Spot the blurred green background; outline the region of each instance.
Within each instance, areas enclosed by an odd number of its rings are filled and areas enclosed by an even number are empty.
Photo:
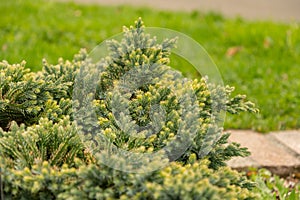
[[[139,17],[143,17],[146,27],[163,27],[179,31],[193,38],[206,49],[218,67],[223,78],[224,83],[236,87],[235,93],[246,94],[250,100],[256,103],[260,110],[260,114],[255,115],[245,114],[234,116],[227,114],[225,128],[244,129],[252,129],[263,132],[286,129],[300,129],[300,123],[300,24],[295,22],[284,23],[265,21],[248,21],[238,17],[228,19],[217,13],[202,13],[197,11],[187,12],[161,11],[148,8],[137,8],[126,6],[117,6],[79,5],[72,3],[51,2],[39,0],[34,1],[26,0],[14,0],[10,1],[0,1],[0,60],[6,60],[10,63],[18,63],[24,60],[28,61],[26,65],[34,71],[42,69],[42,59],[46,58],[50,63],[56,64],[59,57],[70,60],[82,47],[90,51],[98,44],[107,38],[121,32],[123,25],[129,26]],[[189,64],[176,58],[170,65],[183,72],[186,76],[194,78],[199,77],[196,71]]]

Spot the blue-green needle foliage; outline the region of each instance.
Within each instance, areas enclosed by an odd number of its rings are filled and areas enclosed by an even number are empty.
[[[83,49],[71,62],[60,59],[58,65],[51,65],[44,61],[44,70],[34,74],[23,68],[25,64],[11,65],[6,62],[1,62],[0,73],[0,120],[1,124],[0,139],[0,162],[3,184],[3,188],[0,188],[7,199],[252,199],[258,196],[252,190],[254,185],[241,174],[226,167],[226,161],[235,156],[247,156],[249,152],[235,143],[228,143],[229,134],[224,132],[218,125],[220,113],[225,111],[235,114],[243,111],[250,112],[258,112],[253,104],[245,99],[243,95],[231,96],[233,88],[207,84],[207,77],[200,80],[188,80],[170,67],[170,53],[177,40],[173,38],[167,39],[160,43],[153,37],[145,33],[143,23],[140,18],[133,27],[124,28],[123,40],[119,41],[110,41],[107,45],[110,55],[93,64]],[[147,159],[141,158],[140,164],[131,168],[140,168],[148,173],[128,173],[122,166],[130,165],[130,159],[119,157],[108,150],[106,142],[123,151],[143,154],[156,152],[166,149],[153,157],[154,165],[147,165]],[[150,169],[160,164],[161,158],[170,161],[169,165],[154,171]],[[118,166],[119,171],[105,165],[103,158]]]
[[[293,21],[286,23],[256,20],[249,21],[239,17],[227,18],[217,13],[185,12],[175,12],[125,6],[104,6],[93,4],[77,4],[71,1],[15,0],[6,1],[2,0],[0,4],[1,15],[0,20],[0,60],[7,60],[11,63],[16,63],[26,59],[26,67],[35,71],[42,70],[41,59],[46,58],[51,63],[55,63],[60,56],[70,60],[78,50],[83,47],[90,51],[98,44],[107,38],[119,33],[122,25],[127,25],[141,15],[150,27],[163,27],[178,31],[188,35],[194,39],[205,48],[217,65],[226,84],[236,87],[234,94],[246,94],[260,109],[260,113],[255,115],[244,113],[237,115],[227,115],[225,127],[229,129],[252,129],[262,132],[300,128],[300,95],[298,91],[300,87],[300,80],[298,75],[300,71],[300,22]],[[197,71],[181,58],[171,55],[171,66],[191,77],[199,77]]]

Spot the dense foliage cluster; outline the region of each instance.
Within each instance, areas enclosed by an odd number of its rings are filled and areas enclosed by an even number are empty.
[[[257,195],[252,192],[253,184],[245,179],[242,175],[227,167],[225,162],[234,156],[245,156],[249,154],[246,149],[235,143],[228,143],[229,133],[224,133],[219,124],[219,114],[225,111],[234,114],[244,111],[256,112],[255,106],[242,95],[229,98],[234,88],[209,85],[206,78],[199,80],[187,80],[169,66],[169,57],[177,39],[167,39],[160,43],[145,33],[142,21],[138,20],[134,27],[124,28],[124,35],[122,41],[111,41],[107,43],[110,55],[94,64],[83,49],[71,62],[60,60],[57,65],[50,65],[45,60],[42,72],[32,73],[24,67],[24,63],[17,65],[11,65],[6,62],[0,63],[0,163],[2,179],[2,194],[8,199],[252,199]],[[164,159],[171,163],[166,167],[152,171],[147,169],[154,166],[144,165],[147,159],[143,158],[139,159],[140,164],[132,165],[129,157],[120,158],[107,148],[108,143],[123,151],[143,154],[159,152],[153,155],[152,163],[159,165]],[[129,166],[131,170],[139,169],[148,173],[130,173],[123,166]],[[111,163],[103,163],[103,158]],[[169,148],[159,151],[168,145]],[[118,166],[116,170],[110,166]]]

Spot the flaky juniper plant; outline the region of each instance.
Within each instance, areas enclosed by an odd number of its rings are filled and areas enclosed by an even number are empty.
[[[225,111],[236,114],[242,111],[257,112],[253,104],[247,101],[243,95],[230,97],[233,87],[207,86],[205,78],[192,81],[184,78],[169,66],[171,50],[176,43],[176,39],[167,39],[160,43],[145,33],[142,21],[138,20],[134,27],[124,28],[124,36],[121,42],[111,40],[107,43],[109,55],[96,64],[91,62],[85,51],[81,51],[71,62],[60,60],[57,65],[49,65],[45,60],[43,72],[32,73],[25,69],[23,65],[11,65],[6,62],[0,63],[0,127],[0,166],[2,170],[3,193],[6,199],[252,199],[258,196],[252,192],[253,183],[249,182],[243,175],[227,167],[225,162],[234,156],[246,156],[250,153],[238,144],[226,142],[230,134],[222,132],[222,128],[217,125],[217,113]],[[146,169],[159,165],[163,160],[171,163],[164,167],[158,167],[156,171]],[[142,158],[133,164],[131,159],[134,153]],[[128,173],[139,168],[148,173]],[[125,154],[113,154],[120,150]],[[142,156],[148,154],[153,155],[151,158]],[[153,166],[147,165],[150,159]],[[188,144],[182,148],[181,143]],[[87,88],[95,84],[95,88]],[[97,71],[100,65],[102,71]]]

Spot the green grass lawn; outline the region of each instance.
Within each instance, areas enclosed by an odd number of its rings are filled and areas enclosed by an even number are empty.
[[[146,25],[173,29],[186,34],[198,41],[209,53],[217,65],[225,83],[236,87],[236,93],[242,93],[247,95],[249,99],[257,104],[260,110],[260,114],[256,115],[243,114],[238,116],[227,115],[225,127],[230,128],[255,129],[261,132],[275,130],[300,128],[300,32],[299,23],[284,24],[260,21],[247,21],[240,18],[232,19],[227,19],[218,14],[211,13],[205,14],[194,12],[189,13],[181,12],[157,11],[145,8],[119,7],[107,7],[91,5],[78,5],[71,3],[48,2],[40,0],[33,1],[25,0],[14,0],[10,1],[0,1],[0,60],[7,60],[12,64],[26,59],[28,67],[35,71],[40,70],[42,66],[42,58],[46,58],[51,63],[56,63],[59,56],[69,60],[83,47],[90,51],[103,40],[120,32],[122,26],[132,24],[138,17],[142,17]],[[196,71],[188,65],[183,66],[181,62],[174,62],[174,66],[188,76],[197,77]]]

